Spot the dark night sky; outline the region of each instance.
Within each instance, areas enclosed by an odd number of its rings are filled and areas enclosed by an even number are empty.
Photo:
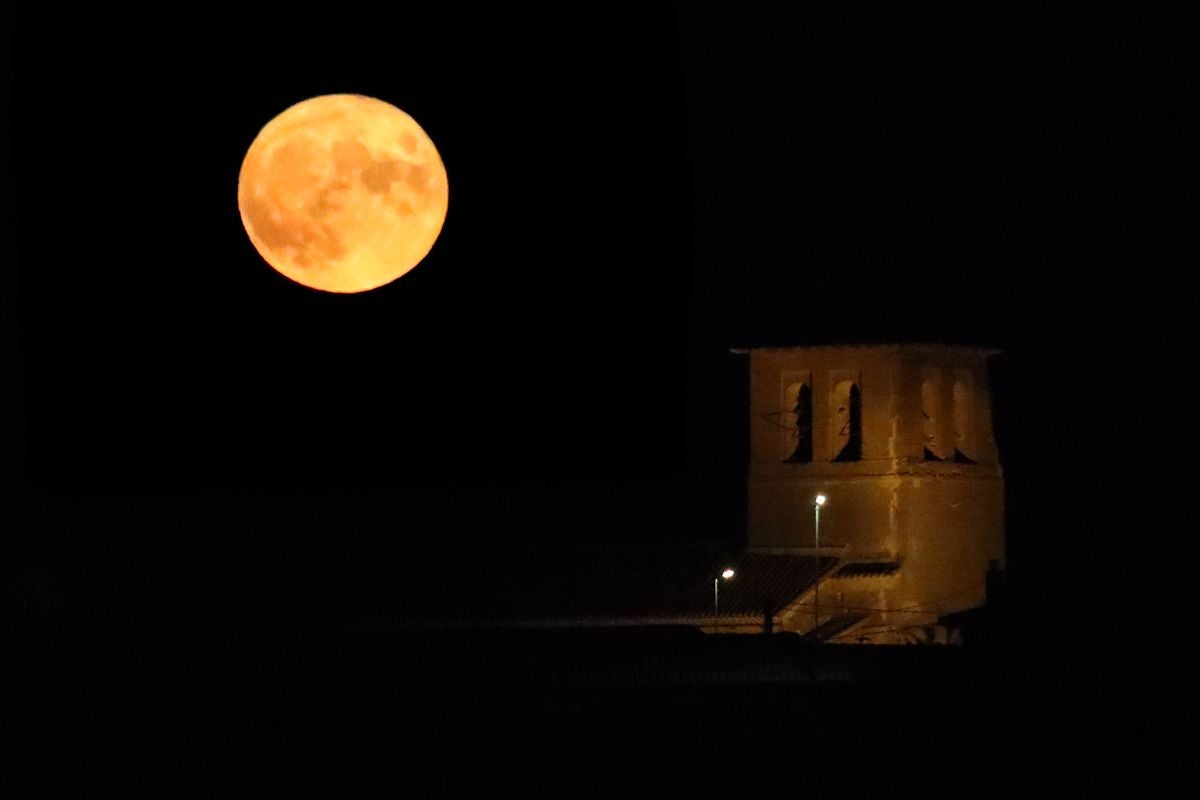
[[[1112,427],[1109,402],[1088,395],[1153,368],[1145,355],[1175,328],[1174,262],[1163,235],[1181,222],[1175,50],[1167,44],[1168,22],[1044,13],[1003,18],[859,14],[794,4],[572,6],[555,12],[441,3],[340,21],[287,10],[148,20],[137,11],[20,12],[10,28],[8,167],[13,174],[5,297],[8,481],[20,503],[39,508],[146,507],[144,523],[197,533],[221,524],[244,538],[293,536],[322,552],[385,540],[549,541],[574,538],[736,540],[741,534],[745,368],[730,346],[916,340],[978,343],[1006,350],[996,394],[1014,524],[1043,520],[1061,493],[1092,487],[1052,478],[1046,462],[1076,457],[1096,427]],[[374,95],[409,111],[436,141],[450,176],[450,209],[443,234],[422,266],[384,289],[357,296],[324,295],[288,282],[261,262],[240,225],[235,188],[242,155],[261,126],[285,107],[309,96],[343,91]]]
[[[15,740],[55,759],[36,778],[75,772],[93,794],[111,769],[143,784],[151,765],[180,766],[172,786],[216,775],[231,748],[277,781],[335,763],[338,785],[378,763],[393,788],[428,770],[440,781],[473,771],[490,784],[519,764],[509,789],[524,789],[556,764],[580,788],[643,759],[669,768],[673,796],[685,772],[707,786],[758,777],[893,780],[929,763],[946,785],[958,760],[965,785],[1061,774],[1075,787],[1104,780],[1171,731],[1173,654],[1157,659],[1153,646],[1180,644],[1192,625],[1156,632],[1196,582],[1165,577],[1196,525],[1169,502],[1191,417],[1178,397],[1193,364],[1192,258],[1175,244],[1196,166],[1195,140],[1182,124],[1196,102],[1181,21],[1083,12],[854,11],[829,3],[469,4],[243,4],[234,12],[197,5],[160,12],[102,4],[8,4],[0,14],[0,595],[0,626],[81,643],[17,662]],[[788,705],[774,682],[746,694],[661,690],[614,692],[578,707],[550,690],[505,698],[484,676],[515,669],[523,686],[563,669],[565,650],[494,647],[429,662],[422,644],[300,646],[271,636],[374,603],[362,575],[398,580],[422,566],[418,544],[741,541],[745,510],[747,364],[730,347],[912,340],[999,347],[992,392],[1006,483],[1008,574],[1001,680],[952,687],[884,681],[875,695],[820,691],[830,706]],[[237,173],[249,143],[271,117],[308,96],[347,92],[377,96],[411,113],[436,142],[448,170],[451,207],[433,252],[412,273],[375,292],[344,297],[304,289],[266,267],[244,233],[236,204]],[[575,772],[590,733],[602,758]],[[863,729],[890,733],[864,760]],[[697,753],[724,755],[718,775],[697,766]],[[1138,786],[1169,770],[1136,767]],[[594,652],[629,673],[600,638]],[[767,637],[706,637],[757,646]]]

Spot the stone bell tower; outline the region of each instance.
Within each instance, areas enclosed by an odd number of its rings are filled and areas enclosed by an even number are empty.
[[[813,592],[801,596],[779,616],[780,627],[844,641],[882,642],[929,641],[947,633],[936,625],[939,616],[983,605],[988,572],[1004,568],[1004,486],[992,425],[987,360],[995,351],[959,346],[897,344],[750,349],[750,444],[748,544],[751,551],[814,552],[817,528],[814,500],[819,493],[827,498],[819,520],[820,554],[838,556]]]

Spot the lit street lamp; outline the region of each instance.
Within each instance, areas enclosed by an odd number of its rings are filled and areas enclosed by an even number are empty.
[[[714,578],[714,617],[719,617],[719,587],[721,579],[728,580],[734,576],[735,572],[732,568],[725,568],[719,578]]]
[[[820,569],[820,553],[819,555],[820,541],[819,531],[820,523],[820,512],[821,508],[825,503],[827,498],[822,494],[818,494],[815,498],[814,506],[815,522],[815,540],[816,560],[818,572],[814,586],[814,633],[819,623],[819,584],[821,576]]]

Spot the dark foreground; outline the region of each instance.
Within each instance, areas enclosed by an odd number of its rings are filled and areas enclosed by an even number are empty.
[[[652,631],[470,631],[411,634],[319,634],[205,631],[77,636],[25,646],[19,655],[22,722],[12,742],[44,784],[65,785],[89,795],[143,791],[232,795],[303,791],[338,796],[369,790],[420,796],[537,796],[722,794],[737,797],[754,788],[789,787],[796,793],[822,787],[902,784],[999,786],[1050,765],[1062,776],[1064,759],[1051,751],[1059,732],[1072,727],[1069,704],[1030,684],[1009,659],[966,649],[813,646],[794,636],[706,636],[687,629]]]

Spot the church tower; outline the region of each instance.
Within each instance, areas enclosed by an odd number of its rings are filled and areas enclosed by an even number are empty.
[[[811,633],[821,639],[886,643],[937,640],[948,632],[937,624],[941,616],[983,605],[989,573],[1004,569],[1004,485],[993,433],[987,360],[995,351],[959,346],[898,344],[750,349],[750,443],[748,545],[751,552],[817,553],[838,557],[814,589],[802,595],[778,616],[780,629]],[[818,511],[817,495],[826,499]]]

